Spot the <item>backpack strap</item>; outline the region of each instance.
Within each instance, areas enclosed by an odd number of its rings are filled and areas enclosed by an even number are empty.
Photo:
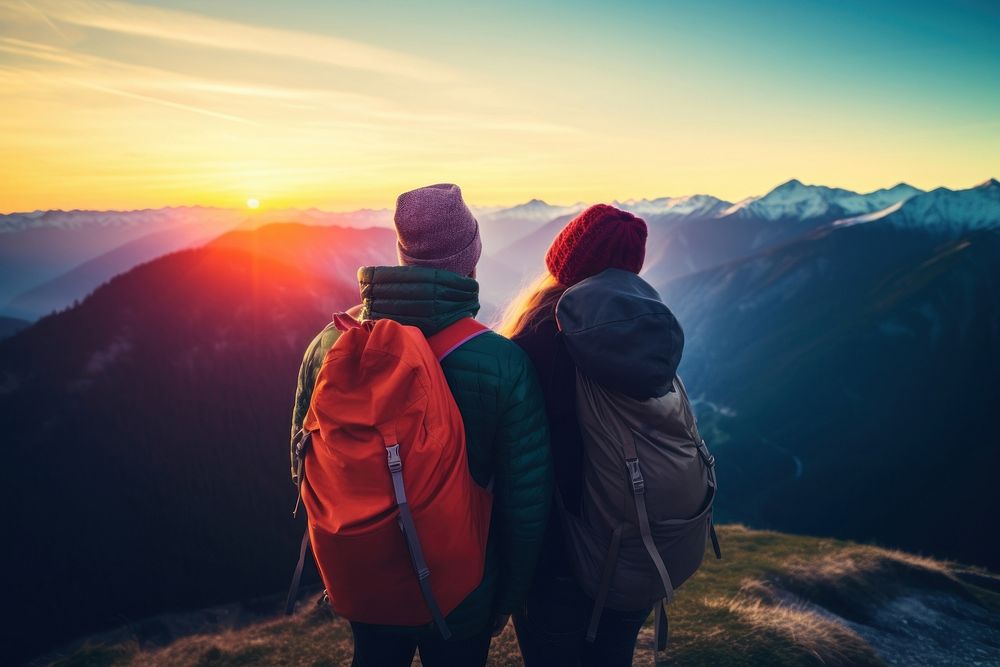
[[[659,575],[664,591],[664,598],[665,602],[673,601],[674,589],[666,567],[653,541],[645,500],[645,494],[644,480],[640,469],[638,455],[633,436],[627,439],[623,446],[626,467],[632,487],[632,496],[637,512],[638,526],[643,543]]]
[[[716,463],[716,459],[708,450],[705,441],[701,438],[696,429],[697,447],[699,453],[707,469],[708,482],[714,493],[717,493],[717,479],[715,469]],[[709,518],[709,533],[714,552],[717,559],[722,559],[722,554],[714,522],[714,518]]]
[[[639,463],[634,433],[623,445],[625,462],[632,488],[632,494],[637,512],[639,532],[646,550],[658,572],[664,591],[664,597],[655,604],[654,639],[655,650],[662,651],[666,649],[668,636],[667,604],[673,600],[674,589],[665,565],[653,540],[645,500],[645,486]]]
[[[298,489],[296,503],[291,517],[296,518],[302,499],[302,484],[304,480],[304,461],[305,455],[311,441],[311,434],[301,428],[293,438],[295,457],[295,481]],[[285,614],[292,615],[300,586],[301,578],[310,544],[308,525],[304,532],[300,547],[299,558],[293,575],[286,601]]]
[[[713,518],[709,520],[709,531],[714,553],[718,560],[722,560],[722,553]]]
[[[664,651],[667,647],[669,632],[667,605],[666,598],[657,602],[655,609],[654,619],[654,643],[656,651]]]
[[[611,542],[602,567],[601,579],[592,611],[585,641],[592,643],[595,641],[600,619],[609,593],[617,561],[624,526],[620,524],[613,530]]]
[[[383,437],[387,454],[387,465],[392,478],[395,499],[399,512],[399,523],[407,543],[412,566],[417,576],[419,587],[432,616],[434,622],[444,640],[451,639],[451,633],[435,597],[430,584],[430,571],[424,556],[410,508],[407,500],[402,473],[402,462],[399,452],[399,445],[392,428],[378,429],[383,432]]]
[[[295,569],[286,601],[285,611],[286,615],[293,615],[295,603],[297,599],[302,575],[309,546],[309,530],[307,526],[305,530],[300,546],[299,558]]]
[[[471,317],[464,317],[427,338],[429,344],[439,362],[468,341],[491,330],[489,328]]]

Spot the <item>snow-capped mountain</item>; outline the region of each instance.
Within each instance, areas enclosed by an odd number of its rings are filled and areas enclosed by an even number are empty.
[[[739,217],[771,221],[788,220],[792,219],[804,221],[831,220],[872,213],[909,198],[923,191],[903,183],[888,189],[882,189],[866,194],[860,194],[849,190],[824,186],[806,185],[796,179],[791,179],[760,198],[750,198],[732,206],[722,214]]]
[[[905,201],[911,197],[924,193],[924,191],[906,183],[900,183],[890,188],[884,188],[862,195],[874,208],[876,211]]]
[[[661,216],[665,215],[681,217],[695,216],[700,217],[715,217],[732,206],[731,202],[724,201],[710,195],[704,195],[700,194],[676,197],[662,197],[654,199],[630,199],[623,201],[616,200],[611,204],[639,216]]]
[[[494,254],[529,236],[555,219],[573,215],[585,208],[584,202],[566,206],[552,205],[539,199],[533,199],[528,202],[510,207],[470,207],[479,222],[485,254]]]
[[[709,195],[629,199],[612,203],[645,218],[649,224],[645,275],[660,283],[758,253],[834,223],[837,227],[880,221],[903,227],[919,227],[954,235],[964,230],[1000,225],[1000,184],[992,178],[973,189],[952,191],[942,187],[927,193],[905,183],[867,193],[789,181],[766,194],[733,204]],[[166,253],[199,245],[231,229],[251,229],[275,222],[296,222],[311,226],[392,227],[391,209],[363,209],[351,212],[330,212],[317,209],[229,209],[194,206],[132,211],[51,210],[0,215],[0,313],[26,319],[65,307],[114,275]],[[483,246],[484,301],[502,304],[524,276],[542,270],[544,253],[555,236],[587,203],[553,205],[537,198],[515,206],[471,207],[480,222]]]
[[[566,206],[552,205],[540,199],[533,199],[527,202],[510,207],[472,207],[472,211],[480,222],[510,222],[543,224],[557,217],[581,211],[586,206],[582,202]]]
[[[971,230],[1000,227],[1000,182],[992,178],[972,188],[961,190],[952,190],[942,187],[913,197],[873,214],[846,219],[840,224],[853,224],[878,221],[908,228],[921,228],[940,233],[958,233]]]

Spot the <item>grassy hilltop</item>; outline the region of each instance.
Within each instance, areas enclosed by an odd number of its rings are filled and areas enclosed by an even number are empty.
[[[1000,579],[982,570],[844,541],[751,530],[736,525],[720,527],[725,560],[706,559],[704,567],[679,591],[671,611],[671,639],[668,651],[658,658],[672,665],[883,665],[1000,664]],[[346,623],[307,603],[291,618],[275,615],[244,624],[223,613],[160,617],[81,644],[37,663],[65,667],[89,665],[200,666],[279,665],[311,667],[349,665],[351,660],[350,632]],[[490,665],[521,665],[511,625],[492,647]],[[635,656],[635,665],[652,664],[652,627],[646,626]]]

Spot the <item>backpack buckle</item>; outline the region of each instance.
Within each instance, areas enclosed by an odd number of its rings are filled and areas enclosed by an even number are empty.
[[[698,450],[705,464],[710,468],[714,468],[716,461],[715,456],[709,452],[707,445],[702,438],[698,446]]]
[[[399,472],[402,468],[402,464],[399,452],[399,443],[391,446],[386,447],[389,470],[393,473]]]
[[[638,458],[632,458],[625,461],[628,470],[634,495],[640,495],[644,493],[644,479],[640,470]]]
[[[295,456],[299,459],[303,459],[311,441],[311,433],[302,429],[295,436],[297,440],[295,443]]]

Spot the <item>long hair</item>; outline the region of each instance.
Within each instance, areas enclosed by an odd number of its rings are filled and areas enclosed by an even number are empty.
[[[560,283],[547,271],[535,280],[510,302],[506,309],[497,330],[503,336],[511,338],[527,330],[535,327],[549,317],[554,317],[556,303],[567,287]]]

